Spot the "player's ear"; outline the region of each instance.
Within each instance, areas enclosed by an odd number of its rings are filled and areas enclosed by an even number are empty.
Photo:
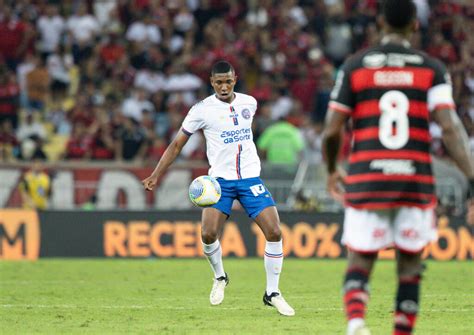
[[[419,21],[418,20],[414,20],[413,23],[412,29],[414,33],[415,32],[419,31],[420,25]]]

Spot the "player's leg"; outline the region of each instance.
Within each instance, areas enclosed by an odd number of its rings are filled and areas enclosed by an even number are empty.
[[[378,251],[392,244],[393,242],[393,234],[390,223],[391,217],[389,211],[376,211],[360,210],[348,207],[345,212],[344,227],[342,241],[348,248],[348,264],[345,275],[343,287],[345,311],[348,323],[347,330],[348,335],[371,334],[365,325],[365,315],[369,298],[369,291],[368,286],[373,266],[377,258]]]
[[[294,310],[284,299],[279,289],[279,280],[283,262],[283,255],[282,236],[280,226],[280,222],[277,210],[275,206],[271,206],[264,208],[255,219],[255,221],[262,231],[265,237],[266,241],[264,256],[264,263],[267,281],[265,293],[263,299],[264,303],[267,305],[276,307],[280,314],[287,316],[292,316],[295,314]]]
[[[202,222],[201,235],[204,253],[207,257],[211,265],[211,267],[214,272],[215,278],[225,276],[225,274],[222,262],[222,252],[219,240],[227,215],[216,209],[211,207],[203,209],[202,215]]]
[[[423,268],[421,256],[421,252],[413,254],[397,251],[397,258],[398,290],[397,289],[395,316],[393,335],[405,335],[412,334],[415,325],[419,303],[419,296],[421,275]]]
[[[348,250],[348,263],[344,279],[343,289],[344,295],[344,304],[346,317],[348,322],[347,329],[347,335],[361,335],[370,334],[370,333],[365,326],[365,316],[367,305],[369,298],[369,281],[373,266],[377,258],[377,252],[365,253],[361,253]]]
[[[219,240],[227,215],[218,210],[219,209],[209,207],[204,209],[202,213],[202,224],[201,235],[204,253],[208,260],[214,273],[214,278],[213,285],[210,296],[210,301],[212,305],[217,305],[223,302],[225,288],[228,283],[228,277],[224,270],[222,258],[222,249]]]
[[[288,316],[294,315],[294,310],[288,304],[282,296],[279,289],[279,280],[283,262],[283,251],[279,216],[272,196],[259,177],[240,180],[238,184],[238,199],[249,216],[253,218],[262,231],[266,239],[264,258],[264,263],[267,280],[266,290],[264,294],[263,300],[265,304],[276,307],[280,314]]]
[[[279,225],[279,217],[276,208],[272,206],[264,209],[255,219],[255,221],[262,231],[266,240],[264,256],[264,261],[267,281],[266,290],[267,295],[271,295],[274,292],[279,293],[279,279],[283,262],[283,250],[280,226]]]
[[[395,242],[397,249],[397,263],[398,285],[396,300],[396,307],[394,319],[394,335],[405,335],[412,334],[415,325],[420,299],[419,294],[421,278],[423,267],[421,256],[423,250],[426,245],[437,238],[434,212],[431,210],[424,210],[413,207],[402,207],[396,211],[394,220],[395,236]]]

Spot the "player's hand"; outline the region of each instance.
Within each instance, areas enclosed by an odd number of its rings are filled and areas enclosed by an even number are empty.
[[[470,225],[474,225],[474,199],[470,199],[472,200],[469,200],[467,209],[466,222]]]
[[[342,203],[344,198],[344,188],[343,190],[344,179],[346,175],[345,171],[341,169],[339,169],[334,172],[328,176],[327,185],[327,189],[328,191],[335,200]]]
[[[159,178],[153,175],[150,175],[150,176],[143,180],[142,179],[142,183],[144,187],[147,191],[151,191],[156,186],[158,179]]]

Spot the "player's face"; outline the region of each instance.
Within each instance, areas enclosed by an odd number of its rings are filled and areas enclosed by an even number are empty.
[[[233,92],[237,77],[234,72],[230,71],[228,73],[224,73],[214,74],[210,79],[212,87],[213,87],[217,97],[219,99],[226,102],[231,102],[233,98]]]

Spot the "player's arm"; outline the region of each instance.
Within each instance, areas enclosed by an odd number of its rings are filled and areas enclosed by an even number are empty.
[[[439,109],[432,113],[434,119],[442,129],[442,140],[450,156],[455,162],[460,169],[470,181],[474,181],[474,161],[470,151],[468,135],[460,119],[454,109]]]
[[[176,136],[167,148],[164,153],[162,157],[157,164],[154,170],[150,176],[142,181],[143,184],[146,190],[152,190],[157,183],[157,182],[167,170],[169,166],[173,163],[180,153],[182,149],[187,142],[190,136],[181,129]]]
[[[432,114],[434,120],[438,123],[442,130],[442,140],[449,154],[461,171],[465,174],[469,181],[469,199],[467,221],[469,224],[474,225],[474,160],[470,152],[469,141],[467,134],[462,123],[454,109],[450,108],[451,109],[443,109],[435,110]]]
[[[326,159],[327,170],[328,174],[327,188],[331,195],[338,201],[342,201],[343,195],[343,190],[340,189],[339,184],[342,180],[344,176],[337,168],[337,157],[338,157],[341,145],[342,132],[348,117],[346,114],[336,111],[330,108],[327,114],[325,124],[325,129],[323,135],[323,154]]]
[[[431,112],[433,120],[438,123],[442,130],[442,140],[450,156],[456,164],[469,180],[469,196],[471,200],[469,205],[468,222],[474,225],[474,194],[474,160],[470,152],[468,136],[455,110],[454,101],[452,95],[452,86],[451,79],[446,67],[441,63],[435,60],[434,65],[435,74],[433,80],[433,86],[428,90],[427,99],[428,107]]]
[[[339,185],[343,180],[345,172],[337,168],[337,160],[341,145],[342,132],[345,126],[346,121],[351,114],[354,103],[354,95],[351,88],[350,79],[350,64],[352,61],[348,60],[338,73],[334,87],[331,93],[331,100],[329,104],[329,109],[326,116],[325,127],[323,134],[323,143],[322,147],[324,156],[326,161],[328,176],[327,185],[327,189],[334,199],[339,201],[343,201],[343,191]]]

